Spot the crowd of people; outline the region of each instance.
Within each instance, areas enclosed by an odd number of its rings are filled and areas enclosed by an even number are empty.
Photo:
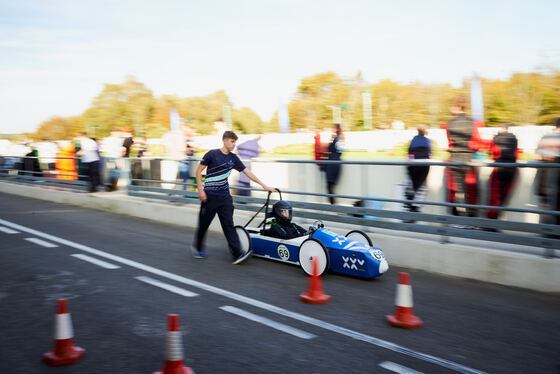
[[[100,140],[90,136],[84,132],[80,132],[77,136],[70,140],[61,140],[55,141],[45,138],[38,142],[23,142],[12,147],[12,154],[21,156],[17,158],[2,158],[3,167],[17,170],[23,175],[38,177],[47,177],[65,180],[83,180],[88,182],[88,190],[95,193],[105,180],[107,189],[112,180],[103,177],[104,171],[103,166],[112,164],[111,170],[118,169],[115,160],[129,157],[134,144],[137,144],[138,154],[145,153],[145,138],[134,139],[130,128],[116,128],[111,130],[110,136]],[[8,159],[12,160],[13,164],[8,164]],[[111,176],[110,169],[108,175]]]
[[[496,219],[500,218],[500,209],[486,209],[483,214],[477,206],[482,204],[499,207],[506,206],[516,183],[519,173],[517,167],[505,165],[496,166],[491,171],[488,182],[487,201],[480,201],[479,192],[479,172],[476,166],[470,166],[483,154],[487,154],[490,159],[497,163],[517,163],[521,153],[516,136],[509,131],[510,123],[501,123],[498,130],[491,140],[482,139],[479,129],[485,125],[466,116],[467,101],[465,97],[459,96],[454,99],[450,109],[453,118],[439,127],[446,130],[450,165],[444,169],[444,182],[446,193],[446,202],[456,205],[449,206],[449,214],[456,216],[477,217]],[[412,138],[408,145],[408,158],[412,163],[406,167],[406,179],[404,183],[404,199],[411,201],[403,205],[408,212],[420,212],[421,203],[425,198],[427,191],[427,179],[430,169],[429,160],[432,156],[432,142],[427,136],[427,127],[420,124],[417,128],[417,135]],[[539,200],[539,208],[546,210],[560,210],[560,171],[555,168],[538,168],[535,191]],[[322,143],[319,130],[315,133],[314,157],[316,161],[329,160],[340,160],[343,151],[344,137],[340,124],[336,124],[333,129],[332,137],[328,144]],[[555,121],[555,130],[542,138],[536,151],[539,161],[550,163],[560,163],[560,117]],[[341,170],[342,165],[338,163],[318,162],[319,169],[325,173],[327,196],[330,204],[335,204],[334,192]],[[549,223],[560,224],[560,215],[541,215],[541,223]],[[365,206],[363,201],[357,201],[354,206]],[[415,219],[405,219],[405,223],[414,223]],[[498,231],[493,228],[484,228],[488,231]]]
[[[456,216],[500,218],[500,209],[487,209],[481,214],[478,205],[505,206],[514,188],[518,174],[518,168],[513,166],[499,166],[492,169],[488,182],[487,201],[480,202],[479,196],[478,169],[474,166],[464,164],[474,162],[480,152],[486,152],[493,161],[501,163],[516,163],[521,153],[516,136],[509,131],[510,123],[503,123],[494,137],[490,140],[481,139],[479,129],[485,125],[466,116],[467,99],[461,96],[454,99],[450,110],[454,118],[439,127],[446,130],[450,165],[445,170],[446,201],[460,206],[450,206],[449,213]],[[10,166],[20,170],[22,174],[53,177],[63,180],[74,180],[81,179],[87,181],[90,192],[96,192],[102,185],[108,190],[116,189],[119,178],[132,167],[126,163],[126,158],[150,156],[146,137],[133,137],[130,128],[113,128],[108,137],[100,140],[83,133],[68,141],[55,141],[44,139],[26,148],[19,164]],[[422,205],[417,203],[425,199],[430,164],[415,161],[428,161],[432,156],[432,142],[428,137],[426,126],[420,125],[407,147],[408,158],[412,163],[406,167],[406,180],[404,184],[404,199],[411,202],[403,205],[408,212],[419,212]],[[165,148],[167,157],[177,161],[176,181],[181,189],[190,184],[193,190],[198,187],[194,171],[190,169],[190,156],[201,149],[193,143],[197,134],[186,122],[181,122],[178,127],[163,135],[160,142]],[[314,157],[324,176],[328,201],[332,205],[337,204],[335,191],[344,165],[335,161],[341,161],[344,151],[345,137],[341,124],[334,124],[329,143],[321,143],[321,135],[318,130],[315,136]],[[540,168],[537,175],[535,191],[542,209],[559,211],[560,201],[560,172],[555,168]],[[560,163],[560,119],[556,119],[555,130],[541,139],[536,153],[544,163]],[[258,156],[261,150],[259,135],[238,145],[236,151],[244,162],[246,169],[250,172],[250,160]],[[249,196],[251,179],[247,173],[241,173],[237,182],[237,195]],[[560,215],[542,215],[541,222],[559,224]]]

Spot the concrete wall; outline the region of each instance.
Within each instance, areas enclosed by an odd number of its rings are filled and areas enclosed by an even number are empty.
[[[545,292],[560,292],[560,258],[549,259],[538,256],[522,254],[477,247],[473,245],[443,244],[432,241],[376,233],[370,235],[375,245],[383,249],[390,265],[423,270],[435,273],[472,279],[509,286],[520,287]],[[120,214],[149,219],[170,224],[176,224],[188,227],[195,227],[197,221],[198,205],[192,204],[179,205],[128,196],[121,191],[113,193],[102,193],[90,194],[53,190],[4,182],[0,182],[0,192],[107,211]],[[329,223],[329,227],[343,235],[355,227],[342,224]],[[251,213],[236,211],[235,221],[239,224],[246,222]],[[214,221],[209,229],[215,232],[222,232],[218,220]]]

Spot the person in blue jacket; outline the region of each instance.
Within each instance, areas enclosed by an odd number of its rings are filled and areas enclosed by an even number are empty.
[[[405,196],[407,200],[415,200],[420,198],[420,191],[424,189],[427,177],[430,167],[429,165],[411,165],[407,167],[407,173],[410,180],[405,191]],[[408,150],[408,155],[410,160],[426,160],[430,158],[431,154],[431,145],[430,141],[426,136],[426,127],[422,125],[417,128],[418,133],[411,141]],[[407,209],[412,212],[418,212],[420,208],[416,205],[410,204],[406,204]]]

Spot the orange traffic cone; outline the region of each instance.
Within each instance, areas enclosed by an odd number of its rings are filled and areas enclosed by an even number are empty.
[[[396,296],[395,300],[396,308],[394,315],[386,315],[386,320],[391,326],[409,329],[421,327],[423,323],[419,318],[414,315],[413,308],[412,289],[410,283],[409,274],[404,272],[399,272],[399,281],[397,285]]]
[[[161,371],[156,372],[153,374],[195,374],[193,370],[188,367],[184,366],[182,340],[179,325],[179,318],[177,314],[168,314],[168,330],[166,338],[166,359],[164,367]]]
[[[312,264],[312,273],[309,284],[309,289],[307,292],[300,295],[300,300],[312,304],[322,304],[326,303],[330,300],[331,296],[324,294],[322,290],[322,284],[321,277],[317,274],[319,273],[318,266],[318,258],[314,256],[311,258]]]
[[[74,363],[81,359],[85,354],[85,350],[74,345],[73,338],[73,331],[71,317],[66,299],[57,299],[57,311],[55,323],[55,339],[53,351],[43,354],[43,361],[49,365],[56,366],[70,364]]]

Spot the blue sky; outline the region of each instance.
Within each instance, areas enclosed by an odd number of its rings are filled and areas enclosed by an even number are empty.
[[[206,95],[224,88],[237,109],[247,105],[268,121],[282,102],[290,99],[303,77],[322,72],[333,71],[344,76],[353,76],[360,70],[368,83],[387,78],[400,82],[449,83],[456,85],[476,73],[483,77],[507,79],[513,72],[541,71],[545,68],[560,68],[560,32],[557,27],[560,1],[455,1],[451,0],[399,1],[258,0],[216,1],[139,1],[61,0],[29,1],[0,0],[0,133],[34,131],[42,121],[56,115],[64,116],[79,115],[87,108],[106,83],[122,83],[127,75],[133,75],[157,95],[174,94],[182,97]]]

